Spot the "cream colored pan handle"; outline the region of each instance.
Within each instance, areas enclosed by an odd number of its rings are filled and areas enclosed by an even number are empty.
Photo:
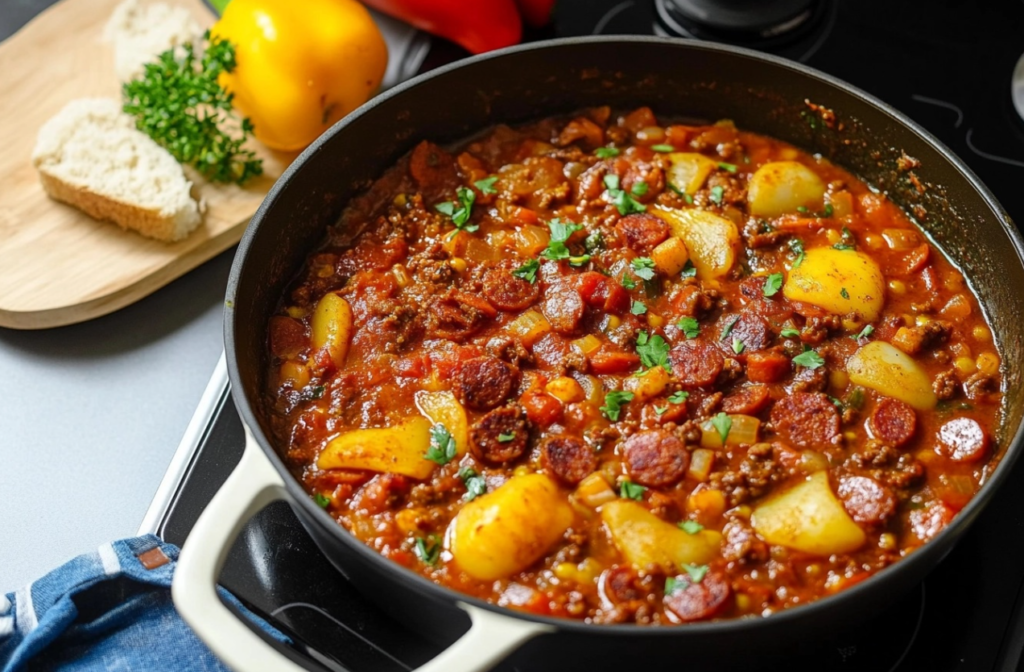
[[[181,616],[220,659],[236,672],[301,672],[304,668],[288,659],[266,642],[224,605],[216,593],[217,580],[234,540],[250,518],[271,502],[289,498],[282,479],[246,427],[246,447],[241,461],[200,517],[182,548],[172,586],[173,601]],[[547,626],[498,614],[461,602],[457,605],[469,615],[472,626],[458,641],[416,672],[483,672],[490,669],[525,641],[552,628]]]

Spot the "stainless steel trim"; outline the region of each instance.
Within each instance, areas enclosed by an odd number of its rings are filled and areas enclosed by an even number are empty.
[[[1011,93],[1012,101],[1019,116],[1024,120],[1024,55],[1022,55],[1018,61],[1014,69],[1011,80]]]
[[[200,445],[229,389],[225,357],[222,353],[193,416],[192,417],[138,530],[139,535],[157,533]]]

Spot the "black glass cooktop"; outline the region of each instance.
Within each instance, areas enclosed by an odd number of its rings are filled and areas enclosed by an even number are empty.
[[[885,100],[923,125],[963,158],[993,191],[1015,221],[1024,223],[1024,124],[1011,98],[1011,83],[1017,61],[1024,52],[1024,2],[864,0],[792,0],[768,23],[737,28],[728,16],[699,18],[713,0],[558,0],[553,26],[529,35],[532,39],[593,34],[684,34],[751,45],[798,60],[846,80]],[[857,631],[837,633],[814,657],[794,659],[787,670],[890,671],[1019,671],[1024,637],[1021,586],[1024,581],[1024,461],[965,538],[924,583]],[[243,532],[226,566],[222,582],[248,604],[293,635],[314,669],[388,672],[416,668],[442,647],[406,630],[360,596],[319,553],[286,505],[278,502],[260,513]],[[170,542],[182,544],[198,515],[242,454],[242,425],[229,399],[222,396],[159,531]],[[437,41],[424,69],[464,56],[455,46]],[[732,0],[725,5],[759,5],[769,1]]]

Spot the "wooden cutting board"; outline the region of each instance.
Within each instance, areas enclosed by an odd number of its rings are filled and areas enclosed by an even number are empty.
[[[64,0],[51,7],[0,46],[0,322],[0,326],[22,329],[41,329],[80,322],[113,312],[147,295],[238,242],[250,217],[293,156],[273,153],[261,148],[265,174],[242,187],[209,184],[193,174],[194,194],[208,206],[200,228],[178,243],[169,244],[145,238],[108,222],[99,222],[67,205],[51,200],[44,192],[29,158],[40,126],[72,99],[87,96],[120,97],[120,85],[113,71],[113,47],[102,41],[103,28],[118,0]],[[199,0],[163,0],[189,8],[201,26],[208,27],[215,18]]]

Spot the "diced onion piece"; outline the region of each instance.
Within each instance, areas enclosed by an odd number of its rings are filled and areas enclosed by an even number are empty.
[[[583,479],[579,484],[575,493],[576,499],[590,508],[596,509],[610,501],[617,499],[617,495],[603,475],[597,472],[594,472]]]
[[[412,281],[407,269],[403,264],[398,263],[393,266],[391,270],[397,284],[401,288],[407,287]]]
[[[822,471],[811,475],[803,482],[757,506],[751,514],[751,524],[756,533],[769,543],[820,556],[851,552],[862,546],[866,540],[866,534],[850,517],[841,503],[832,492],[826,472]]]
[[[671,185],[692,196],[702,187],[708,177],[717,167],[717,162],[703,155],[696,153],[673,152],[668,154],[667,158],[670,163],[670,167],[668,171],[668,181]]]
[[[337,468],[356,469],[399,474],[422,480],[430,476],[436,464],[424,458],[429,447],[431,422],[421,417],[413,417],[393,427],[352,430],[331,440],[318,456],[317,465],[320,469],[332,469]]]
[[[687,473],[687,476],[701,482],[707,481],[714,464],[715,456],[715,451],[703,448],[699,448],[694,450],[691,454],[691,458]]]
[[[851,383],[871,389],[883,395],[903,401],[918,410],[925,411],[935,407],[937,400],[931,386],[931,381],[926,372],[908,355],[887,342],[881,341],[872,341],[859,349],[848,359],[846,365]]]
[[[915,230],[904,228],[889,228],[883,230],[882,235],[890,249],[895,250],[908,250],[916,247],[921,244],[921,239],[919,234]]]
[[[827,247],[807,250],[802,263],[791,270],[783,288],[784,295],[787,299],[811,304],[838,315],[856,314],[866,322],[875,322],[884,304],[885,292],[885,280],[876,262],[865,254],[852,250],[840,250]]]
[[[972,308],[970,303],[966,296],[962,294],[955,294],[940,311],[940,314],[947,319],[960,320],[964,319],[970,316],[972,312]]]
[[[682,271],[689,259],[689,254],[684,242],[679,238],[673,236],[656,246],[650,253],[650,257],[654,264],[655,270],[660,274],[671,277]]]
[[[670,381],[670,377],[667,371],[661,366],[655,366],[642,376],[631,376],[625,379],[623,386],[626,391],[634,392],[634,401],[638,403],[646,401],[661,394]]]
[[[509,576],[525,569],[547,553],[548,549],[559,540],[574,518],[572,509],[555,483],[544,474],[515,475],[498,488],[465,504],[449,526],[446,542],[459,568],[477,580],[489,581]]]
[[[520,315],[506,326],[509,332],[518,337],[529,348],[532,344],[542,336],[551,330],[551,326],[547,319],[543,314],[536,310],[528,310]]]
[[[711,280],[724,276],[734,265],[737,250],[740,246],[740,239],[738,229],[732,221],[707,211],[690,208],[682,210],[658,207],[650,210],[651,213],[661,218],[669,225],[673,235],[681,239],[697,272],[697,277],[702,280]]]
[[[825,189],[825,185],[815,172],[806,166],[796,161],[778,161],[762,165],[750,178],[747,193],[750,213],[755,216],[772,217],[795,212],[802,206],[814,211],[821,210]]]
[[[519,252],[523,255],[529,257],[535,257],[548,246],[550,238],[550,232],[545,228],[532,225],[523,225],[514,236],[516,246]]]
[[[604,393],[603,386],[600,379],[595,376],[582,374],[574,371],[573,375],[584,391],[586,396],[586,400],[596,407],[603,405],[604,401]]]
[[[581,353],[586,356],[591,354],[599,349],[604,344],[599,338],[592,334],[588,334],[580,338],[572,341],[571,345],[577,349]]]
[[[998,356],[990,352],[985,352],[978,355],[976,361],[977,368],[986,375],[993,376],[998,375],[999,371],[1000,363]]]
[[[841,190],[831,193],[828,197],[828,201],[833,209],[832,216],[840,220],[853,214],[853,198],[849,191]]]
[[[450,257],[461,257],[464,255],[471,237],[466,231],[459,230],[450,235],[444,237],[442,244],[442,248],[448,253]]]
[[[730,414],[726,416],[732,421],[725,441],[726,445],[751,445],[758,442],[760,420],[753,416],[738,414]],[[712,424],[712,420],[708,419],[701,424],[701,447],[715,449],[721,448],[723,444],[719,430]]]
[[[466,245],[465,252],[463,256],[470,261],[477,263],[485,262],[494,260],[498,258],[497,252],[487,241],[475,236],[471,236]]]
[[[334,364],[339,368],[343,366],[346,358],[352,333],[352,311],[347,301],[336,294],[332,292],[325,295],[318,301],[311,320],[311,344],[315,350],[326,348]]]
[[[586,398],[586,394],[578,382],[571,377],[563,376],[550,381],[544,388],[547,393],[565,403],[572,403],[581,401]]]
[[[414,397],[417,407],[424,416],[434,424],[443,424],[455,441],[458,454],[463,455],[468,449],[468,419],[464,408],[451,391],[419,391]]]
[[[630,500],[619,499],[606,503],[601,510],[601,518],[608,530],[614,544],[632,566],[637,569],[643,569],[651,565],[657,565],[667,572],[674,573],[684,564],[704,565],[718,556],[721,540],[721,533],[710,530],[702,530],[694,534],[690,534],[672,524],[662,520],[638,503]]]

